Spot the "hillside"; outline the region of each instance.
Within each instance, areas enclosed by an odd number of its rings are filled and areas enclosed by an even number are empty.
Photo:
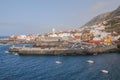
[[[120,5],[118,8],[109,14],[106,18],[106,19],[110,19],[115,17],[120,16]]]
[[[109,12],[99,15],[95,17],[94,18],[84,25],[85,26],[89,26],[93,25],[98,22],[101,22],[106,21],[107,22],[106,26],[107,26],[105,30],[108,32],[117,32],[119,35],[120,33],[119,29],[120,31],[120,5],[117,9],[111,12]]]
[[[110,15],[111,12],[106,12],[108,13],[104,13],[99,15],[95,17],[84,25],[85,26],[91,26],[95,24],[97,22],[101,22],[105,20],[107,20],[105,19],[109,16],[107,15]]]

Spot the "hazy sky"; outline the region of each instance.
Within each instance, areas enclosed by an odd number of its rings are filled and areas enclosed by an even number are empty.
[[[54,28],[57,30],[71,29],[78,28],[82,25],[89,21],[91,19],[99,14],[106,12],[111,11],[117,8],[120,4],[120,0],[0,0],[0,36],[3,35],[23,34],[32,34],[45,33],[49,32]]]

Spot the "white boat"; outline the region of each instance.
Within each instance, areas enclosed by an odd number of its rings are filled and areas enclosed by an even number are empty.
[[[9,51],[5,51],[5,53],[9,53]]]
[[[61,64],[63,62],[58,61],[54,62],[57,64]]]
[[[18,53],[15,53],[15,55],[18,55]]]
[[[86,61],[91,64],[95,62],[91,60],[90,60]]]
[[[106,70],[102,70],[100,71],[106,74],[108,74],[108,71]]]

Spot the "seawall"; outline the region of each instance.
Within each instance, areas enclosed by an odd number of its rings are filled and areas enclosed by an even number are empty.
[[[98,54],[107,53],[116,52],[120,52],[120,48],[119,50],[116,45],[112,46],[102,47],[96,48],[98,47],[89,49],[74,48],[73,49],[69,48],[48,48],[42,49],[38,47],[14,47],[9,49],[9,52],[16,52],[20,55],[78,55],[93,54]]]

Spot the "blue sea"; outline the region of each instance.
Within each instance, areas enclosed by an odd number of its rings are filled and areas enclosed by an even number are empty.
[[[11,54],[6,52],[11,45],[9,44],[3,44],[5,45],[0,44],[0,80],[120,80],[120,53],[111,53],[96,55],[89,55],[71,56],[23,56]],[[106,70],[110,72],[107,74],[101,72],[101,70]],[[87,60],[92,60],[95,62],[92,64],[88,63]],[[56,61],[58,61],[61,63],[56,63]]]

